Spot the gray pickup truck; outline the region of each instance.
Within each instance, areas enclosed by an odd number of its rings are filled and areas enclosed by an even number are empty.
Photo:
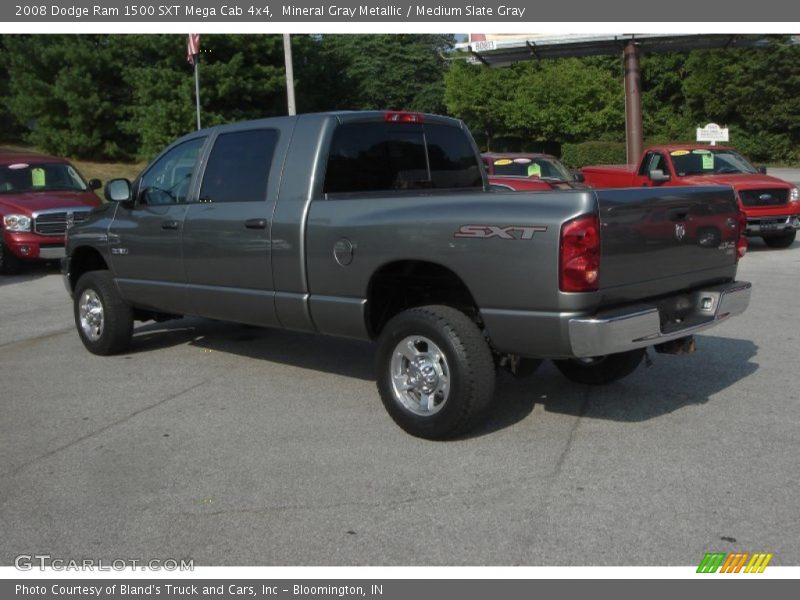
[[[388,413],[403,429],[416,436],[437,439],[460,435],[478,422],[491,403],[497,367],[521,374],[534,368],[541,359],[552,359],[566,377],[583,384],[605,384],[632,373],[650,347],[674,354],[694,350],[692,335],[746,310],[751,284],[735,280],[738,259],[743,253],[743,223],[732,189],[725,187],[524,192],[491,192],[475,142],[460,120],[426,114],[376,111],[311,114],[226,125],[191,133],[166,148],[133,183],[116,179],[105,186],[108,203],[70,230],[63,269],[79,334],[88,351],[103,355],[124,352],[131,344],[134,321],[194,316],[376,341],[377,386]]]

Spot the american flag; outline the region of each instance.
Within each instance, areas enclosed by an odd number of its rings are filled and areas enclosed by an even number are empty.
[[[195,33],[196,34],[188,34],[187,47],[187,60],[190,65],[194,66],[195,64],[196,58],[199,53],[200,43],[200,35]]]

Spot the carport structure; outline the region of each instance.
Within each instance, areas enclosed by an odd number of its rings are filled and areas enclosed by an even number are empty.
[[[457,49],[470,54],[470,62],[491,67],[505,67],[521,61],[604,55],[622,55],[624,70],[626,141],[627,161],[634,163],[642,153],[643,143],[640,53],[665,53],[739,47],[764,47],[770,44],[770,38],[762,34],[611,34],[588,35],[584,34],[502,34],[498,35],[470,34],[468,41],[456,45]]]

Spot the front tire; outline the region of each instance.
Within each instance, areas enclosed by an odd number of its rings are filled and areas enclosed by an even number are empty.
[[[434,305],[409,309],[393,317],[383,329],[378,343],[377,360],[377,386],[385,408],[394,421],[410,435],[427,439],[447,439],[464,433],[476,425],[487,409],[492,399],[495,380],[495,371],[491,351],[478,326],[463,313],[451,307]]]
[[[771,248],[787,248],[792,245],[796,238],[796,231],[792,230],[792,231],[777,235],[771,236],[763,236],[763,240],[766,245]]]
[[[586,359],[579,359],[557,360],[553,361],[558,370],[568,379],[577,383],[589,385],[604,385],[621,379],[631,374],[640,364],[645,354],[644,348],[631,351]]]
[[[11,252],[4,243],[0,242],[0,274],[5,275],[12,275],[19,272],[21,265],[20,259]]]
[[[111,274],[107,271],[90,271],[81,276],[76,285],[74,295],[74,316],[79,335],[85,347],[95,355],[110,355],[122,352],[129,348],[133,330],[133,312],[130,306],[123,301],[114,284]]]

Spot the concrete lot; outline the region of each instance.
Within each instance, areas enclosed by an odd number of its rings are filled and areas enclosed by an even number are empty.
[[[438,444],[409,437],[392,423],[380,404],[372,377],[373,348],[370,344],[192,320],[139,327],[134,350],[128,355],[100,359],[85,352],[73,328],[70,303],[55,269],[38,268],[0,282],[0,564],[11,564],[17,554],[45,553],[64,558],[193,558],[197,564],[242,565],[331,564],[696,565],[706,551],[774,551],[773,564],[800,564],[800,414],[798,380],[800,345],[800,243],[785,251],[768,250],[758,240],[740,268],[740,277],[756,284],[750,312],[698,338],[699,353],[689,357],[655,356],[654,365],[611,387],[589,388],[568,382],[548,363],[529,381],[499,377],[494,417],[482,430],[463,440]]]

